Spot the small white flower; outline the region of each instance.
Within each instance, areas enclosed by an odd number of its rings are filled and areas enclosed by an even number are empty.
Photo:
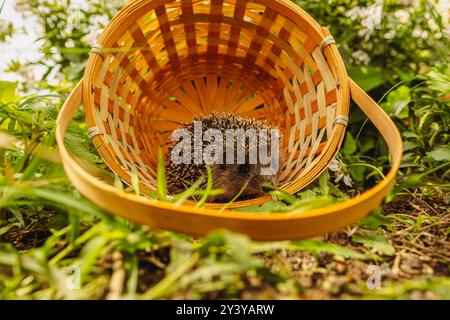
[[[344,175],[343,180],[344,184],[350,187],[352,186],[352,180],[350,176],[348,175]]]
[[[359,20],[361,25],[365,29],[359,30],[358,35],[366,40],[368,40],[373,33],[375,29],[379,29],[380,27],[382,16],[382,1],[378,1],[371,6],[365,7],[355,7],[349,10],[345,15],[354,21]]]
[[[345,165],[340,159],[336,158],[331,161],[329,167],[328,165],[328,169],[336,174],[337,174],[337,176],[334,181],[334,183],[337,183],[342,180],[344,184],[350,187],[352,186],[352,181],[351,177],[347,174],[345,172]]]
[[[82,18],[83,20],[84,14],[80,11],[82,10],[77,9],[69,8],[69,13],[67,21],[67,25],[66,25],[65,29],[69,30],[69,32],[73,29],[79,28],[81,23]]]
[[[338,175],[334,181],[336,183],[337,183],[342,180],[344,183],[346,185],[350,187],[352,186],[352,180],[350,176],[342,173]]]
[[[386,34],[385,32],[384,38],[390,40],[394,38],[396,34],[397,33],[393,30],[388,31]]]
[[[95,16],[91,16],[89,20],[90,20],[90,24],[94,26],[93,27],[97,29],[99,27],[107,25],[109,21],[109,19],[107,15],[97,15]]]
[[[101,34],[102,33],[102,29],[98,29],[100,30],[94,30],[84,36],[82,39],[85,41],[92,47],[97,45],[97,40]]]
[[[360,7],[356,6],[349,10],[345,13],[346,16],[353,20],[356,20],[363,17],[364,15],[364,11],[362,7]]]
[[[90,22],[91,26],[89,31],[83,39],[83,40],[87,42],[91,47],[96,45],[97,44],[97,40],[100,36],[103,31],[105,26],[107,25],[109,20],[107,15],[102,15],[100,16],[96,16],[90,17]]]
[[[329,170],[335,172],[336,172],[340,170],[339,163],[336,159],[333,159],[328,167]]]
[[[410,18],[410,13],[408,11],[404,10],[396,10],[394,14],[395,17],[398,18],[400,23],[404,24],[408,22]]]
[[[424,30],[421,35],[422,40],[423,39],[427,39],[429,36],[429,35],[428,31]]]
[[[352,53],[353,60],[354,59],[361,62],[362,64],[367,65],[370,63],[370,57],[366,52],[361,50],[357,50]]]
[[[365,28],[358,31],[358,36],[359,36],[365,40],[366,40],[366,41],[370,39],[370,37],[372,34],[373,33],[372,30]]]
[[[334,181],[336,183],[340,181],[344,176],[344,174],[342,173],[338,175]]]
[[[76,0],[71,0],[69,7],[77,10],[92,11],[93,7],[92,7],[90,2],[94,2],[94,1]]]
[[[428,37],[428,32],[424,30],[419,27],[415,27],[412,33],[412,36],[416,38],[424,38],[424,39]]]
[[[54,3],[56,6],[63,7],[67,6],[67,1],[65,0],[56,0]]]
[[[443,36],[443,34],[439,32],[437,32],[433,34],[434,38],[437,39],[441,39]]]

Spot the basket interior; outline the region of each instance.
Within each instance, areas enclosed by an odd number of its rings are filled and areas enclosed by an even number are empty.
[[[329,140],[342,138],[333,134],[333,123],[336,117],[340,92],[336,68],[322,51],[321,44],[323,37],[320,27],[310,24],[302,12],[282,1],[213,0],[209,1],[136,1],[125,7],[107,28],[99,42],[103,48],[90,56],[87,81],[90,91],[83,99],[88,126],[99,134],[94,142],[112,170],[128,183],[132,170],[137,172],[143,193],[150,194],[156,187],[156,165],[159,145],[166,146],[172,131],[196,115],[223,111],[261,120],[279,128],[283,136],[282,152],[285,160],[281,175],[281,187],[286,187],[305,176],[314,166],[320,165],[325,168],[331,156],[320,163],[316,161],[326,147]]]

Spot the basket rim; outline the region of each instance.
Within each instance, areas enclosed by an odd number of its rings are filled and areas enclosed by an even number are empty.
[[[134,0],[123,7],[113,18],[107,26],[98,40],[99,49],[111,47],[136,20],[146,12],[164,4],[172,2],[169,0]],[[334,125],[329,138],[320,154],[308,165],[308,169],[302,179],[289,182],[283,189],[292,194],[299,191],[315,180],[328,166],[339,150],[345,134],[345,125]],[[289,18],[296,24],[305,28],[305,32],[320,46],[324,39],[331,36],[328,30],[317,22],[304,10],[297,5],[288,0],[254,0],[252,1],[271,8]],[[348,75],[342,58],[335,43],[331,43],[323,48],[323,53],[327,60],[329,65],[334,68],[339,87],[337,91],[336,112],[336,117],[339,115],[348,116],[350,104],[350,89]],[[95,107],[92,88],[103,61],[103,56],[92,52],[87,63],[83,80],[83,107],[88,128],[96,127]],[[114,159],[115,157],[108,148],[101,148],[107,143],[103,135],[99,135],[92,141],[109,168],[127,184],[130,179],[130,173],[123,170]],[[266,195],[252,199],[237,201],[229,205],[228,209],[261,204],[270,200],[270,196]],[[216,210],[224,206],[220,203],[207,203],[206,207]],[[141,190],[154,191],[148,186],[140,183]],[[187,201],[188,207],[192,209],[193,201]]]

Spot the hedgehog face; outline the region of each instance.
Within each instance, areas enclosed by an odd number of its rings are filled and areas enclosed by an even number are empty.
[[[260,130],[268,130],[272,128],[261,122],[254,120],[240,117],[233,114],[225,113],[220,114],[214,113],[209,115],[194,118],[193,122],[182,127],[190,145],[186,152],[187,158],[195,161],[196,142],[200,144],[200,153],[204,154],[205,148],[203,132],[212,129],[219,133],[216,141],[220,143],[217,149],[223,148],[223,155],[218,151],[214,151],[214,157],[218,158],[210,164],[212,176],[213,188],[225,190],[223,194],[209,197],[207,202],[227,202],[232,199],[247,185],[241,194],[239,200],[247,199],[264,195],[261,185],[267,183],[275,185],[278,173],[267,172],[268,165],[264,153],[259,151],[261,147],[272,155],[272,145],[262,142],[258,139],[250,141],[250,137],[234,135],[229,140],[228,131],[237,129],[251,133],[252,138]],[[200,164],[186,163],[175,164],[171,158],[174,145],[170,145],[168,151],[168,161],[165,166],[168,174],[168,188],[171,193],[180,193],[201,177],[205,175],[206,167],[204,163]],[[245,155],[244,163],[233,163],[239,159],[239,155]],[[228,150],[234,152],[233,161],[228,161]],[[229,141],[232,146],[241,146],[240,153],[234,148],[228,148]],[[257,152],[257,162],[254,158],[255,154],[250,157],[250,152]],[[206,186],[206,180],[199,186],[203,190]],[[274,168],[272,162],[269,168]],[[282,167],[280,162],[278,168]]]

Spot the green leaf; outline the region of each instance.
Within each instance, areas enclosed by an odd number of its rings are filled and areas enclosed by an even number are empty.
[[[413,150],[414,149],[420,146],[419,145],[419,144],[415,142],[411,141],[405,141],[403,144],[403,151]]]
[[[399,119],[405,119],[409,117],[409,110],[408,105],[411,101],[410,88],[407,86],[403,85],[390,92],[387,98],[387,101],[381,105],[384,110],[390,115],[397,117]]]
[[[357,149],[356,142],[352,134],[348,131],[347,131],[344,143],[342,150],[343,153],[347,156],[351,155],[355,153]]]
[[[325,170],[319,177],[319,188],[321,192],[322,195],[326,196],[329,194],[330,190],[329,184],[330,182],[330,175],[328,170]]]
[[[362,154],[367,154],[368,152],[376,147],[376,140],[371,137],[365,137],[359,136],[359,153]]]
[[[373,233],[366,232],[362,233],[357,233],[352,236],[352,241],[362,244],[365,247],[369,248],[378,253],[382,255],[391,256],[395,254],[395,249],[388,241],[385,236],[379,234]]]
[[[375,212],[359,222],[359,226],[370,229],[375,230],[379,227],[383,225],[385,225],[391,222],[393,220],[388,217],[384,216],[381,212],[381,209],[377,209]]]
[[[412,132],[406,131],[408,132],[403,132],[402,135],[403,137],[408,138],[418,138],[420,137],[416,134]]]
[[[99,157],[90,150],[89,146],[86,142],[86,138],[79,133],[73,130],[71,130],[66,133],[64,140],[67,149],[76,156],[86,160],[93,163],[99,163]]]
[[[85,62],[81,63],[72,62],[70,65],[66,66],[63,70],[63,72],[68,80],[73,81],[79,80],[82,77],[85,66]]]
[[[348,70],[350,76],[364,91],[369,91],[381,85],[384,81],[382,73],[380,69],[376,67],[366,66],[351,66]]]
[[[313,200],[317,198],[317,193],[313,190],[305,190],[301,192],[296,195],[300,198],[300,201],[307,201]],[[300,202],[299,201],[295,201],[298,202]]]
[[[349,171],[352,178],[353,179],[358,182],[363,182],[366,177],[365,174],[367,168],[364,166],[351,166],[353,167],[349,167],[348,170]]]
[[[297,200],[297,198],[281,189],[276,189],[278,190],[270,191],[269,194],[279,200],[284,202],[288,204],[292,204],[296,202]]]
[[[0,81],[0,104],[7,104],[13,101],[16,97],[15,93],[18,86],[18,82],[17,82]]]
[[[435,160],[438,161],[450,161],[450,144],[448,144],[437,148],[430,152],[427,152],[427,156],[431,157]]]
[[[279,212],[284,211],[287,206],[283,202],[271,200],[272,201],[265,202],[263,205],[259,206],[250,206],[239,208],[234,209],[235,211],[242,212],[258,212],[262,213],[275,212]]]
[[[449,66],[445,64],[438,67],[434,67],[426,76],[428,84],[430,88],[439,92],[443,94],[449,94],[450,92],[450,69],[447,67]]]

